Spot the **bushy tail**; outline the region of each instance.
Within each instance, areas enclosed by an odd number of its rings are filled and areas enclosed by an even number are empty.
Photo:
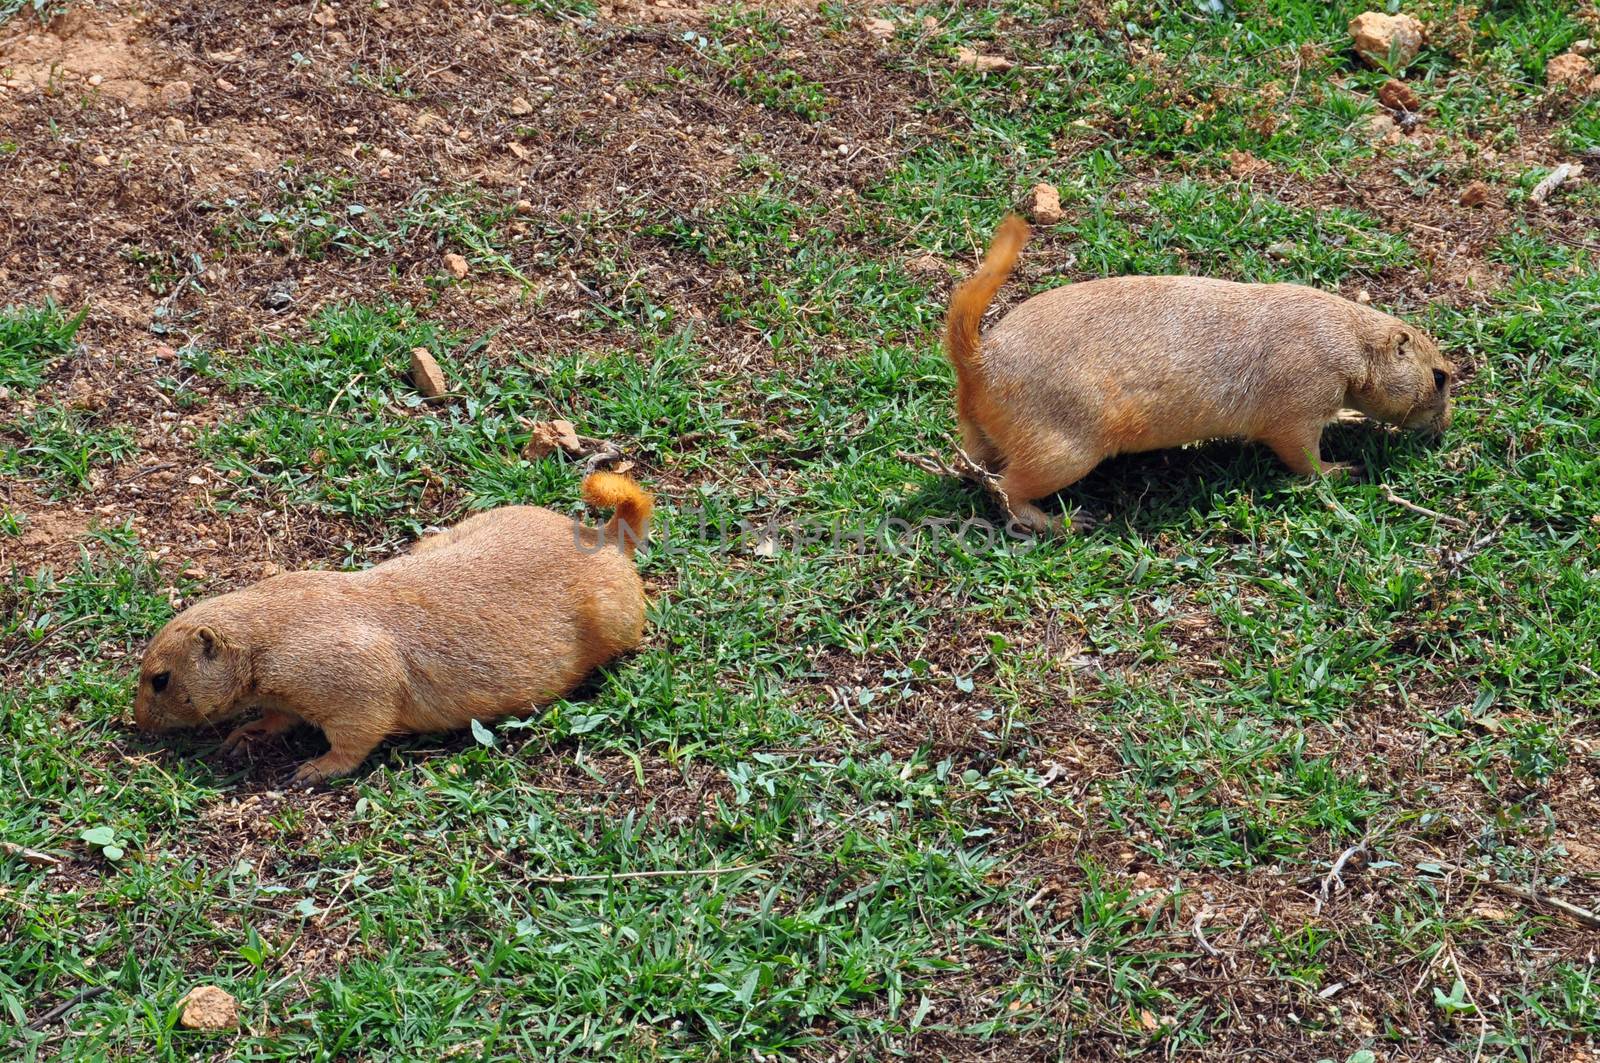
[[[981,320],[997,291],[1010,276],[1020,252],[1030,235],[1029,226],[1019,215],[1007,215],[998,227],[981,267],[952,293],[946,320],[945,349],[957,376],[957,412],[960,419],[970,421],[984,391],[985,383],[979,337]]]
[[[642,489],[630,477],[610,472],[594,472],[582,482],[582,495],[585,502],[594,507],[615,509],[615,513],[604,529],[606,541],[618,545],[630,558],[648,538],[649,524],[654,506],[654,497]]]

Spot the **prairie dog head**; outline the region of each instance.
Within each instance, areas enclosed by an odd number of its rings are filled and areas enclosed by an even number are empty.
[[[135,722],[145,731],[164,731],[222,721],[235,713],[238,702],[249,687],[249,657],[246,649],[230,638],[216,617],[198,618],[186,613],[174,618],[155,636],[142,659],[135,701]]]
[[[1350,404],[1370,416],[1409,429],[1425,429],[1440,433],[1448,426],[1452,417],[1450,394],[1457,372],[1456,366],[1442,355],[1433,340],[1425,333],[1393,318],[1388,318],[1384,332],[1371,349],[1367,378],[1360,386],[1351,389]]]

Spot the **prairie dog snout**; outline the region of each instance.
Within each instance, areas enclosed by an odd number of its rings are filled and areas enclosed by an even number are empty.
[[[604,529],[590,528],[543,507],[511,506],[490,510],[416,544],[408,554],[354,573],[307,571],[278,575],[248,588],[200,602],[170,621],[155,637],[143,658],[135,704],[135,720],[144,730],[159,731],[217,723],[250,709],[261,709],[260,719],[235,729],[224,743],[230,749],[305,722],[319,727],[329,740],[329,752],[299,767],[295,782],[316,782],[354,769],[387,735],[446,730],[521,712],[568,692],[598,665],[638,645],[644,626],[644,588],[631,556],[647,534],[654,499],[627,477],[595,472],[582,485],[588,503],[617,511]]]
[[[1003,221],[980,269],[951,295],[944,344],[957,376],[956,406],[965,448],[973,459],[1002,473],[1000,485],[1020,522],[1039,532],[1053,524],[1032,502],[1074,483],[1108,456],[1233,436],[1266,443],[1294,472],[1310,475],[1344,472],[1349,466],[1324,464],[1319,448],[1323,427],[1344,407],[1402,427],[1442,430],[1450,423],[1450,390],[1457,371],[1426,333],[1387,314],[1317,289],[1291,284],[1245,284],[1190,276],[1128,276],[1077,283],[1036,295],[1015,308],[979,340],[979,321],[1012,270],[1030,231],[1020,217]]]

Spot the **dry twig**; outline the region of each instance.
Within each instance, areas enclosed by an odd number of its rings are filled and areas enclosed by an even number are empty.
[[[1532,888],[1496,879],[1485,873],[1457,865],[1440,861],[1433,861],[1442,869],[1458,873],[1479,884],[1506,895],[1514,897],[1531,904],[1552,910],[1591,928],[1600,929],[1600,914],[1559,898],[1538,892]]]
[[[109,992],[109,988],[104,986],[94,986],[81,989],[71,997],[52,1008],[37,1018],[28,1023],[28,1029],[39,1030],[50,1025],[78,1006]]]
[[[1550,195],[1570,178],[1582,170],[1570,164],[1563,163],[1537,184],[1530,192],[1528,198],[1529,202],[1537,205],[1542,204]]]
[[[554,885],[581,882],[701,876],[716,876],[754,870],[760,871],[758,865],[740,865],[728,867],[715,867],[700,869],[669,869],[645,871],[575,875],[534,876],[529,881],[539,884]]]
[[[131,482],[142,477],[156,472],[169,470],[179,467],[177,462],[158,464],[141,468],[114,482],[111,486],[120,486]]]
[[[1330,901],[1335,883],[1341,891],[1345,886],[1341,873],[1346,864],[1359,854],[1365,854],[1368,842],[1364,838],[1360,843],[1345,850],[1336,860],[1322,882],[1314,909],[1314,914],[1319,914]]]
[[[959,479],[978,484],[999,501],[1007,514],[1015,516],[1006,492],[999,485],[1002,477],[978,463],[961,448],[956,448],[957,461],[954,466],[933,455],[921,456],[902,451],[898,453],[898,457],[931,474]]]
[[[59,867],[65,862],[61,859],[45,852],[25,847],[12,842],[0,841],[0,851],[9,855],[14,856],[31,865],[39,867]]]
[[[1224,957],[1223,953],[1209,942],[1204,934],[1203,927],[1204,921],[1213,911],[1207,906],[1200,909],[1196,913],[1191,926],[1192,934],[1203,951],[1209,956],[1220,959]]]
[[[84,615],[55,625],[49,629],[33,643],[25,646],[0,659],[0,663],[11,665],[27,659],[42,650],[50,641],[63,632],[100,619],[97,615]]]
[[[1464,566],[1466,562],[1496,540],[1510,518],[1504,516],[1494,528],[1460,550],[1442,550],[1440,557],[1447,574],[1453,574]]]
[[[1469,527],[1468,522],[1459,518],[1447,515],[1411,502],[1398,495],[1392,488],[1385,484],[1382,489],[1387,501],[1409,511],[1426,516],[1450,527],[1464,530]]]

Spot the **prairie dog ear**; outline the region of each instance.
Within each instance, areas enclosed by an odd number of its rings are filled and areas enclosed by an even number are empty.
[[[1409,329],[1402,327],[1396,331],[1392,341],[1392,349],[1393,356],[1399,359],[1409,359],[1414,356],[1415,348],[1415,336]]]
[[[196,629],[194,635],[196,641],[200,646],[205,658],[214,659],[225,645],[222,639],[212,628],[203,626]]]

